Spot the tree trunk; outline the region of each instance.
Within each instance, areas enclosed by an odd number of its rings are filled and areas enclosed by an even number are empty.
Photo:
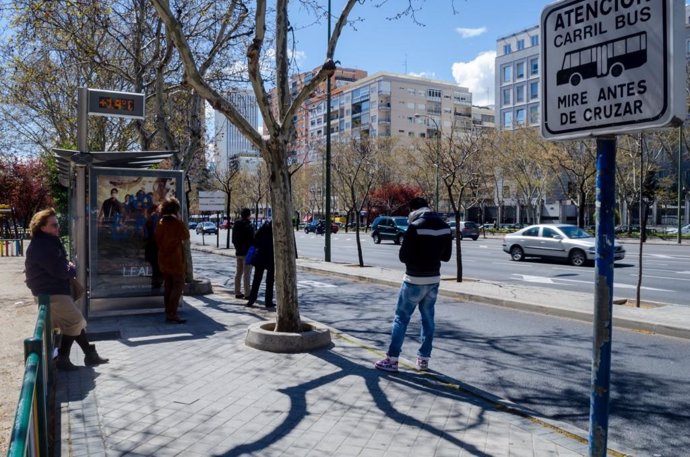
[[[263,151],[264,155],[271,159],[266,161],[269,167],[270,198],[272,207],[273,231],[273,238],[275,257],[275,267],[277,307],[277,317],[275,331],[297,333],[301,331],[296,278],[296,251],[294,234],[292,228],[292,217],[293,213],[289,181],[290,179],[287,164],[287,143],[273,137],[267,144],[267,150]]]

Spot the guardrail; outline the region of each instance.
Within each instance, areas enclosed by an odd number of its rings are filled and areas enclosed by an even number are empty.
[[[21,239],[0,239],[0,257],[8,257],[23,256],[23,244]]]
[[[49,427],[49,409],[54,403],[54,366],[52,359],[54,345],[52,328],[49,307],[50,299],[48,295],[40,295],[39,300],[39,311],[33,337],[24,340],[25,362],[25,372],[19,398],[8,450],[7,457],[48,456],[51,451],[51,433]]]

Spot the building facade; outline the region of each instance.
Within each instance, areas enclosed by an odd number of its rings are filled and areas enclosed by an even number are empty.
[[[540,27],[537,25],[497,39],[495,66],[495,99],[496,125],[501,130],[510,130],[522,126],[538,126],[540,122],[540,87],[541,83],[540,52]]]
[[[438,130],[443,135],[450,134],[451,129],[460,130],[471,128],[473,122],[472,113],[472,95],[467,88],[452,83],[384,72],[380,72],[332,90],[331,102],[330,129],[332,141],[349,138],[358,138],[364,135],[371,137],[433,137]],[[315,159],[317,147],[325,139],[327,131],[326,100],[325,95],[316,95],[306,103],[308,126],[308,145],[311,153],[309,157]]]

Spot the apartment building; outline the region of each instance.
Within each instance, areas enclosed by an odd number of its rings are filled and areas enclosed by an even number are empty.
[[[434,136],[437,130],[444,134],[450,133],[451,129],[461,130],[470,128],[473,122],[472,113],[472,96],[468,89],[453,83],[426,79],[419,77],[382,72],[375,74],[332,90],[330,122],[331,139],[336,142],[340,138],[357,138],[363,135],[371,137],[389,137],[398,136],[423,138]],[[308,147],[312,148],[312,157],[317,146],[326,137],[326,97],[322,95],[311,98],[306,104],[308,124]]]
[[[540,61],[540,27],[537,25],[497,39],[495,67],[495,108],[497,119],[497,127],[502,130],[511,130],[520,126],[538,126],[540,122],[540,80],[541,76]]]
[[[215,112],[214,120],[215,130],[215,154],[214,161],[217,170],[227,170],[230,159],[239,158],[241,168],[255,169],[259,159],[259,152],[249,140],[222,114]],[[258,128],[258,107],[255,96],[252,90],[233,91],[228,96],[229,100],[238,111],[254,128]]]

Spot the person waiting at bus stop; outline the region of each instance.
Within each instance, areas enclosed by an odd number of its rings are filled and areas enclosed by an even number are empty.
[[[62,334],[56,364],[58,369],[68,371],[78,369],[70,360],[71,345],[76,341],[85,354],[84,361],[85,365],[90,366],[107,363],[109,360],[99,356],[94,345],[90,343],[85,330],[87,323],[71,296],[70,280],[76,276],[75,264],[68,262],[65,249],[59,237],[59,227],[55,210],[51,208],[37,212],[30,221],[31,242],[26,252],[25,267],[26,282],[34,297],[48,294],[50,302],[50,314],[53,325],[59,328]]]

